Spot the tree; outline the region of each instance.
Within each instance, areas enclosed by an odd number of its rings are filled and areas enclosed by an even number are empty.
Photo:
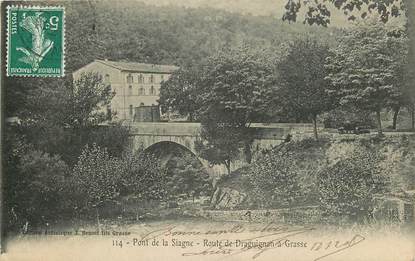
[[[406,107],[409,108],[411,103],[411,94],[409,89],[412,82],[411,76],[408,75],[409,71],[408,62],[408,50],[409,52],[408,38],[404,35],[398,35],[396,39],[390,43],[390,49],[393,50],[392,57],[396,64],[396,68],[394,70],[394,91],[388,104],[388,106],[393,112],[393,119],[392,128],[395,129],[397,128],[397,121],[398,115],[402,107]]]
[[[326,67],[329,72],[327,78],[331,83],[329,93],[338,98],[341,105],[348,106],[355,106],[361,109],[376,113],[378,132],[382,134],[382,127],[380,115],[382,109],[387,108],[399,95],[399,70],[401,67],[402,56],[401,52],[402,46],[402,38],[393,36],[389,32],[382,24],[376,23],[368,23],[364,25],[357,26],[350,30],[340,39],[338,47],[334,48],[331,53],[326,62]]]
[[[243,131],[231,125],[225,125],[225,123],[213,121],[208,122],[206,121],[202,121],[202,127],[200,135],[201,139],[196,141],[195,144],[196,151],[200,154],[201,157],[209,161],[211,164],[215,165],[224,164],[229,175],[231,172],[231,163],[241,155],[241,148],[253,138],[243,134],[247,129],[244,128]]]
[[[79,79],[74,80],[70,89],[72,89],[72,94],[70,98],[71,116],[71,126],[78,127],[85,127],[92,124],[93,125],[103,122],[107,119],[106,111],[105,110],[107,105],[109,105],[113,95],[110,86],[103,83],[101,76],[97,73],[87,72],[89,73],[82,73]]]
[[[413,44],[409,47],[409,53],[407,57],[406,63],[406,67],[404,71],[402,87],[402,94],[401,96],[403,100],[403,106],[406,107],[411,116],[411,129],[415,131],[415,90],[414,86],[415,78],[415,70],[412,64],[409,60],[412,59],[411,55],[413,56],[414,55]]]
[[[247,45],[235,50],[225,50],[210,58],[202,73],[202,77],[199,82],[201,90],[197,102],[200,107],[198,111],[202,127],[202,137],[206,142],[200,143],[201,155],[213,164],[224,163],[230,171],[230,162],[236,157],[240,150],[244,150],[247,162],[251,160],[250,148],[253,137],[253,131],[249,128],[252,122],[258,122],[268,109],[270,93],[274,78],[271,63],[265,55],[251,50]],[[217,154],[211,153],[216,150]],[[207,146],[203,152],[204,145]]]
[[[279,78],[281,79],[281,86],[274,96],[282,114],[289,115],[297,120],[312,120],[314,127],[314,136],[318,140],[317,125],[317,116],[331,108],[333,104],[331,97],[326,92],[329,83],[325,78],[327,73],[324,64],[325,60],[329,54],[329,47],[310,37],[301,38],[291,43],[288,53],[282,61],[278,65]]]
[[[197,69],[187,68],[181,68],[174,72],[169,79],[161,84],[160,93],[160,97],[159,102],[165,112],[168,111],[177,111],[180,115],[188,117],[190,121],[194,121],[198,107],[196,100],[198,93],[197,82],[198,84],[198,74]]]
[[[363,20],[371,13],[376,11],[379,15],[379,19],[384,23],[388,22],[391,17],[397,17],[401,15],[401,13],[405,13],[405,2],[410,2],[410,0],[399,0],[395,1],[391,0],[318,0],[314,1],[302,0],[287,0],[287,3],[285,7],[286,11],[283,16],[283,20],[292,21],[296,22],[298,13],[302,7],[302,5],[307,8],[305,15],[304,23],[311,25],[315,24],[319,25],[326,26],[330,23],[331,10],[330,5],[337,9],[343,11],[344,15],[348,17],[348,20],[353,21],[357,19],[356,15],[359,15]]]
[[[36,149],[55,155],[59,155],[68,165],[73,166],[76,162],[79,155],[83,147],[87,144],[97,143],[102,147],[107,147],[111,155],[121,155],[123,148],[128,141],[127,138],[128,131],[126,127],[114,124],[109,126],[97,126],[107,120],[104,107],[109,103],[113,96],[110,92],[109,87],[103,84],[100,75],[93,73],[82,74],[75,82],[70,77],[52,82],[43,81],[40,85],[29,91],[25,98],[26,102],[22,106],[18,115],[21,122],[19,126],[30,143],[34,145]],[[118,138],[116,144],[113,140]]]

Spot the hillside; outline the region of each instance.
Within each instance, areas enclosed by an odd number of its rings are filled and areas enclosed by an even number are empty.
[[[298,205],[318,205],[320,201],[317,183],[317,178],[320,172],[326,168],[357,154],[361,151],[369,151],[381,155],[380,160],[377,164],[382,175],[387,175],[390,180],[389,187],[391,194],[401,194],[415,189],[415,135],[394,135],[382,138],[371,135],[358,136],[350,135],[340,136],[327,139],[323,139],[317,142],[311,139],[307,139],[292,142],[278,146],[274,149],[258,157],[257,162],[235,171],[229,175],[224,177],[218,182],[213,202],[216,208],[262,208],[255,204],[261,195],[255,194],[255,189],[251,181],[254,174],[255,165],[259,165],[262,171],[266,171],[269,160],[276,160],[282,157],[291,158],[294,164],[292,168],[297,178],[302,191]],[[271,175],[278,175],[278,170],[273,170]]]
[[[197,63],[226,45],[234,46],[243,43],[247,43],[258,48],[270,50],[270,53],[277,52],[281,49],[281,44],[307,32],[327,33],[329,29],[311,27],[300,24],[290,24],[282,22],[280,18],[269,16],[259,16],[245,15],[209,8],[200,8],[196,9],[170,6],[157,7],[138,2],[118,3],[111,1],[100,1],[93,4],[85,2],[77,2],[67,3],[67,67],[70,71],[79,67],[96,58],[105,58],[111,60],[127,60],[152,63],[184,65]]]

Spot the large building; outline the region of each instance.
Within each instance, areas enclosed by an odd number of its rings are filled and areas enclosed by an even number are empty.
[[[123,62],[103,60],[96,60],[90,63],[74,72],[74,79],[78,79],[83,72],[96,72],[100,74],[105,84],[109,84],[113,93],[115,94],[108,109],[115,113],[115,120],[122,120],[151,121],[158,121],[153,116],[155,111],[159,116],[158,102],[160,91],[161,82],[165,81],[170,77],[171,73],[179,68],[171,65],[163,65],[149,64],[130,62]]]

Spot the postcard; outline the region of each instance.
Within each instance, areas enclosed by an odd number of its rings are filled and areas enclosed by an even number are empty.
[[[383,1],[375,0],[174,0],[64,1],[2,1],[1,6],[1,192],[1,260],[19,261],[78,260],[191,260],[372,261],[415,261],[415,77],[415,3],[410,0]]]

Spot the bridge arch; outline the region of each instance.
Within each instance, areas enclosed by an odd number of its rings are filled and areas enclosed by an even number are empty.
[[[197,156],[197,154],[188,147],[190,146],[185,146],[186,144],[185,145],[172,141],[161,141],[154,143],[145,148],[144,147],[140,153],[149,154],[153,154],[157,156],[162,157],[161,160],[162,160],[162,164],[164,164],[172,157],[174,152],[183,153],[188,153],[193,158],[197,159],[203,167],[208,168],[208,166],[206,166],[201,158]]]
[[[195,145],[196,137],[190,136],[177,136],[169,135],[171,136],[157,135],[134,135],[133,138],[133,150],[135,151],[139,150],[144,151],[148,149],[154,145],[161,143],[173,143],[181,146],[187,149],[193,154],[197,157],[197,153],[195,149]]]
[[[195,146],[195,142],[198,136],[182,135],[173,136],[161,135],[132,135],[132,146],[131,148],[133,152],[149,152],[159,146],[163,144],[168,144],[176,146],[179,148],[187,150],[193,156],[197,158],[212,179],[213,182],[214,187],[216,183],[220,178],[220,177],[227,173],[226,167],[223,165],[212,165],[206,160],[200,157],[196,151]]]

